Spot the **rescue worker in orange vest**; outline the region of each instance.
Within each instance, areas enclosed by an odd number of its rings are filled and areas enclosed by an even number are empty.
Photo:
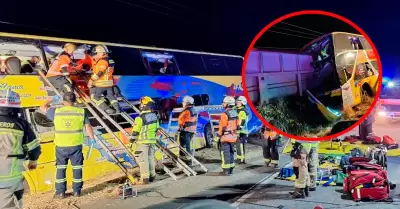
[[[70,73],[72,70],[76,65],[73,61],[73,56],[72,58],[73,53],[76,49],[76,45],[72,43],[67,43],[63,45],[64,52],[60,53],[57,59],[52,65],[46,75],[47,78],[52,85],[62,94],[73,91],[73,86],[69,78]]]
[[[235,148],[237,137],[238,120],[239,116],[236,110],[234,110],[235,102],[235,98],[230,96],[226,96],[223,100],[222,106],[225,108],[225,112],[221,116],[219,123],[219,127],[216,136],[216,143],[220,144],[219,148],[221,152],[221,161],[222,161],[221,165],[223,170],[220,174],[225,176],[227,175],[231,175],[235,166],[234,158],[235,152]]]
[[[111,114],[115,112],[120,114],[120,107],[117,99],[115,96],[113,88],[114,84],[113,76],[114,70],[114,61],[109,58],[108,54],[110,53],[106,46],[99,45],[95,47],[94,52],[96,54],[93,59],[93,74],[88,82],[88,86],[90,89],[91,98],[94,103],[107,113]],[[114,109],[111,108],[107,105],[105,100],[100,97],[103,95],[105,95]]]
[[[37,161],[41,153],[41,149],[39,140],[36,137],[29,123],[25,120],[18,117],[19,109],[17,108],[0,107],[0,126],[1,132],[0,139],[1,143],[0,156],[0,209],[22,209],[22,199],[24,192],[24,180],[23,171],[25,171],[24,164],[24,160],[28,160],[26,165],[26,169],[33,170],[37,168]]]
[[[263,138],[264,138],[262,146],[263,148],[263,154],[266,165],[269,166],[276,168],[278,167],[279,159],[279,152],[277,146],[277,141],[279,138],[279,134],[274,131],[270,128],[265,126],[263,128]]]
[[[184,96],[182,104],[185,109],[179,116],[178,118],[179,132],[179,138],[180,144],[184,149],[185,147],[186,151],[192,155],[191,142],[194,135],[196,133],[197,125],[196,113],[193,107],[194,103],[194,98],[193,98],[189,96]],[[184,156],[184,153],[180,153],[181,156]]]

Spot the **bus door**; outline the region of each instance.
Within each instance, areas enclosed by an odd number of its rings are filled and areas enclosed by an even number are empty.
[[[358,95],[352,93],[355,86],[354,77],[354,68],[356,67],[355,63],[358,55],[358,51],[356,50],[348,50],[350,51],[345,51],[337,54],[336,57],[336,62],[337,72],[338,72],[341,85],[343,106],[348,106],[353,107],[356,103],[355,104],[355,99]]]

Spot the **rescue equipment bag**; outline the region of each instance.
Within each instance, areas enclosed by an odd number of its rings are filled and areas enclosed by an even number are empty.
[[[368,150],[368,158],[375,160],[377,164],[382,166],[383,168],[387,168],[387,149],[384,147],[375,147],[377,148],[372,148]]]
[[[382,143],[385,145],[386,145],[387,149],[395,149],[399,148],[399,146],[394,139],[386,135],[385,136],[384,134]]]

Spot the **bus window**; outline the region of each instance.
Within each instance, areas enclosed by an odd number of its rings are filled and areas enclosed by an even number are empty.
[[[208,55],[203,55],[202,57],[204,61],[208,76],[209,75],[229,75],[229,73],[227,65],[225,62],[225,57],[214,56]]]
[[[368,43],[368,45],[363,41],[361,41],[366,39],[361,36],[357,36],[351,35],[344,33],[335,33],[333,36],[335,52],[335,54],[338,54],[347,50],[356,50],[365,49],[370,46]]]
[[[0,39],[0,74],[37,74],[37,70],[42,70],[44,69],[40,50],[38,46],[38,43],[30,40],[8,39]]]
[[[181,74],[186,75],[206,75],[205,65],[202,59],[201,55],[188,53],[175,52],[174,55],[177,62],[178,63]]]
[[[353,50],[345,53],[338,54],[336,57],[336,68],[338,72],[341,83],[343,84],[349,79],[350,79],[353,73],[354,64],[356,61],[357,56],[357,52]]]
[[[180,74],[173,55],[169,53],[155,52],[150,52],[142,51],[142,55],[145,65],[150,73],[150,74],[157,75],[178,75]]]
[[[110,46],[108,48],[111,52],[111,58],[114,60],[115,64],[115,75],[148,75],[148,72],[141,58],[140,49],[120,47]]]
[[[229,57],[225,57],[225,61],[228,67],[229,73],[229,75],[241,75],[242,71],[243,58]]]

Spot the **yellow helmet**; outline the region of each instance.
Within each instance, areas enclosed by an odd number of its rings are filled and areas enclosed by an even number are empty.
[[[154,103],[154,101],[152,100],[153,99],[147,96],[143,96],[142,98],[141,96],[140,102],[142,105],[146,105],[150,103]]]
[[[94,49],[94,51],[92,52],[97,53],[109,53],[109,51],[107,47],[103,45],[97,45]]]
[[[76,50],[77,47],[76,44],[72,43],[66,43],[63,45],[63,49],[66,49],[71,48],[73,51]]]

